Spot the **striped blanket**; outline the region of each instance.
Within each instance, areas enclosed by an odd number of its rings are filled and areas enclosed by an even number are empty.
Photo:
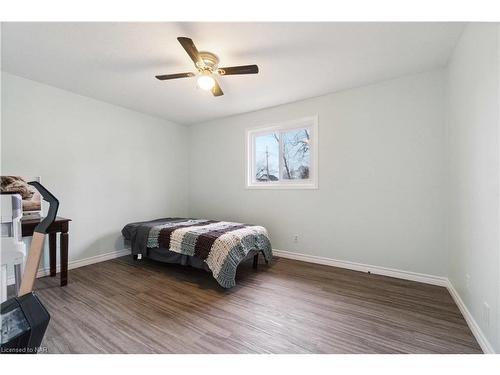
[[[168,218],[145,223],[146,227],[143,231],[147,249],[159,248],[185,255],[198,257],[205,262],[215,278],[222,287],[229,288],[234,286],[237,266],[248,254],[252,250],[262,252],[266,260],[270,261],[272,257],[272,249],[267,232],[264,227],[238,223],[200,219]],[[144,252],[136,246],[136,252],[132,242],[133,253]],[[126,226],[122,232],[125,235]]]

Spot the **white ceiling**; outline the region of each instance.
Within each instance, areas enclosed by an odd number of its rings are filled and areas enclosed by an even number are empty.
[[[438,67],[444,66],[464,26],[460,23],[2,23],[2,70],[84,95],[184,124],[188,124],[264,108]],[[195,77],[162,82],[155,79],[154,75],[193,71],[193,64],[176,39],[179,35],[192,38],[199,50],[207,50],[218,54],[222,66],[258,64],[261,72],[257,75],[229,76],[219,78],[225,95],[217,98],[196,88]]]

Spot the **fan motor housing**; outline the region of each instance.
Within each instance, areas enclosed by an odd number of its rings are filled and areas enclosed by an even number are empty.
[[[197,64],[197,68],[201,70],[205,70],[207,69],[213,72],[217,70],[219,62],[219,58],[214,54],[210,52],[202,51],[200,51],[199,54],[204,63],[202,67]]]

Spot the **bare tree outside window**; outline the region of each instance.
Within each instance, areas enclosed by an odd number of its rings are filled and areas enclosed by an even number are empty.
[[[308,129],[298,129],[281,133],[282,141],[282,154],[283,164],[282,179],[309,179],[310,155],[309,151],[310,149],[309,139],[310,140]]]
[[[309,179],[310,157],[310,135],[308,129],[296,129],[288,131],[277,132],[255,137],[255,145],[256,149],[255,156],[255,176],[256,180],[261,182],[270,181],[278,181],[280,178],[285,180],[302,179]],[[281,172],[280,169],[280,157],[281,159]]]
[[[318,126],[317,117],[307,117],[263,128],[255,128],[247,131],[248,158],[247,163],[247,187],[251,188],[292,189],[316,189],[318,180],[317,165],[318,152],[317,148]]]

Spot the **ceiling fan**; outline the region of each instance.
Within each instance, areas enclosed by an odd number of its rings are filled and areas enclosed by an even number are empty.
[[[217,74],[221,76],[229,75],[248,74],[257,74],[259,70],[257,65],[249,65],[218,68],[219,61],[218,57],[213,53],[204,51],[198,51],[192,39],[185,37],[178,37],[177,39],[185,50],[194,63],[197,70],[196,74],[191,72],[162,75],[158,75],[155,77],[159,80],[165,80],[181,78],[198,76],[197,81],[198,87],[207,91],[211,91],[214,96],[222,96],[223,92],[216,79]]]

